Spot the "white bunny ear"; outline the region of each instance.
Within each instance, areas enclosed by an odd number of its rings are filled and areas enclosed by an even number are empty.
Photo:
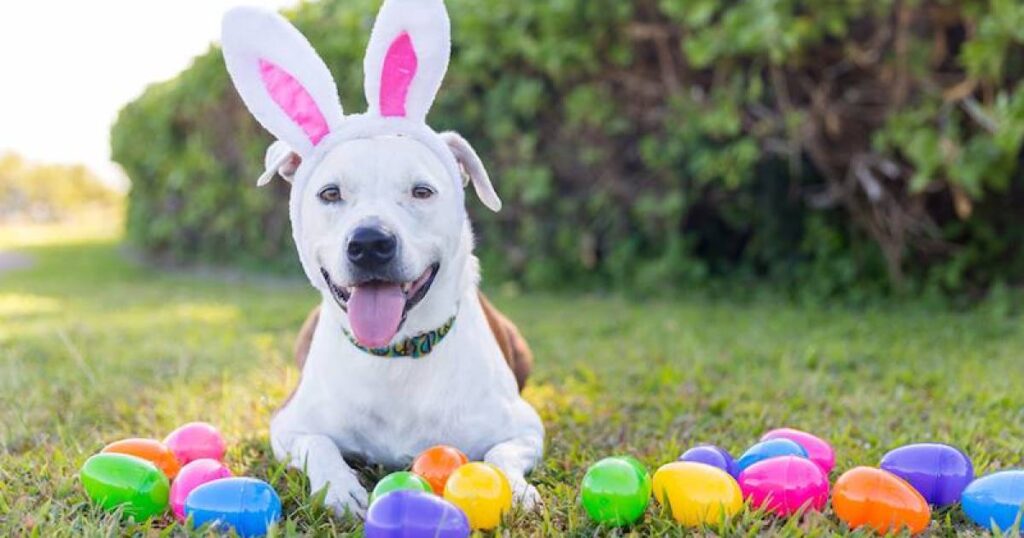
[[[404,117],[424,122],[447,70],[450,54],[450,22],[443,0],[385,0],[377,17],[364,61],[364,86],[370,114],[386,117]]]
[[[222,25],[222,46],[227,68],[237,90],[249,110],[261,124],[277,138],[286,142],[301,156],[307,156],[322,138],[339,127],[344,118],[335,83],[327,67],[303,35],[278,13],[250,7],[240,7],[231,10],[225,15]]]
[[[502,203],[494,188],[484,165],[476,152],[469,143],[459,133],[448,131],[439,135],[447,145],[464,173],[472,183],[475,191],[484,205],[495,213],[501,210]]]

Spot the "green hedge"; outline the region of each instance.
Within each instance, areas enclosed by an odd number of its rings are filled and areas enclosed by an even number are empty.
[[[645,290],[680,289],[710,281],[769,280],[815,296],[896,289],[977,294],[995,285],[1024,282],[1024,176],[1020,171],[1024,118],[1024,5],[1017,0],[804,2],[792,0],[547,0],[540,2],[449,0],[454,36],[453,63],[430,121],[435,128],[459,130],[475,145],[489,167],[507,208],[497,216],[470,201],[480,238],[480,253],[492,282],[513,279],[532,287],[616,287]],[[113,152],[133,181],[127,227],[131,240],[155,255],[183,261],[210,261],[284,268],[294,265],[283,182],[266,191],[253,187],[268,138],[248,116],[230,86],[216,48],[174,80],[154,86],[123,110],[113,130]],[[347,110],[363,110],[361,59],[379,0],[325,0],[304,4],[288,14],[309,37],[334,71]]]

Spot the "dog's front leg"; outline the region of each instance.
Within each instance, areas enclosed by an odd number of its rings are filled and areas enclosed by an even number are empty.
[[[315,494],[326,488],[325,505],[340,517],[350,514],[363,518],[369,500],[365,489],[360,483],[356,474],[344,460],[335,444],[329,437],[321,435],[283,435],[273,443],[277,457],[291,466],[304,471],[309,478],[311,494]]]
[[[514,502],[526,510],[532,510],[541,504],[542,500],[537,489],[526,481],[525,476],[541,459],[543,452],[543,427],[538,416],[529,406],[522,402],[524,409],[520,433],[518,436],[501,442],[492,447],[484,456],[485,462],[495,465],[503,471],[509,479],[512,489]]]
[[[538,439],[531,437],[513,439],[500,443],[487,452],[484,458],[485,462],[495,465],[505,473],[509,480],[512,489],[514,502],[526,510],[531,510],[540,505],[542,501],[537,489],[526,481],[525,475],[534,465],[540,457],[541,451]]]

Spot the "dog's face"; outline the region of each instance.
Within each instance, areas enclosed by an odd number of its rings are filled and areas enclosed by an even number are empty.
[[[480,159],[466,141],[454,133],[437,133],[426,126],[426,118],[447,69],[451,46],[449,18],[442,0],[388,0],[382,5],[364,60],[364,89],[369,108],[365,114],[345,116],[330,71],[305,38],[279,14],[248,8],[235,8],[225,16],[222,32],[223,55],[231,78],[250,112],[296,157],[268,162],[268,168],[297,174],[291,204],[300,255],[307,273],[332,304],[336,303],[357,340],[367,347],[381,347],[393,341],[408,318],[412,329],[453,314],[460,294],[472,240],[464,215],[460,182],[455,180],[455,167],[442,148],[448,148],[486,206],[497,212],[501,205]],[[316,153],[315,169],[295,168],[291,164]],[[349,129],[349,134],[390,132],[395,135],[346,139],[339,135]],[[325,142],[338,145],[320,149]]]
[[[328,153],[311,173],[301,201],[302,236],[298,247],[304,249],[305,258],[323,278],[322,288],[347,316],[353,336],[366,347],[381,347],[390,343],[405,321],[430,294],[438,276],[455,261],[464,237],[464,212],[460,206],[462,198],[444,165],[432,151],[420,142],[401,136],[381,136],[344,142]]]

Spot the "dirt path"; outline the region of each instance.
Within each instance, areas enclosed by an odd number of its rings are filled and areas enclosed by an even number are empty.
[[[34,265],[35,261],[31,256],[17,252],[5,251],[0,251],[0,274],[11,271],[30,268]]]

